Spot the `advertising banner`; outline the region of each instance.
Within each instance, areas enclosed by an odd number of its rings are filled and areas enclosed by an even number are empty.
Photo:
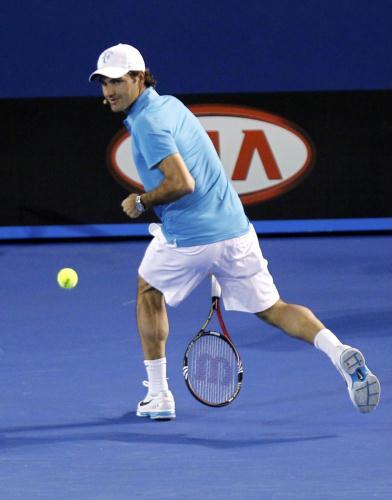
[[[392,91],[360,91],[354,92],[309,92],[246,94],[190,95],[178,96],[198,117],[209,135],[229,177],[242,200],[249,218],[258,221],[390,218],[392,214]],[[0,227],[125,224],[144,223],[156,220],[152,210],[133,222],[123,214],[120,204],[129,191],[139,192],[143,189],[131,156],[131,138],[122,125],[123,115],[111,113],[109,107],[102,104],[102,98],[79,98],[13,99],[0,101],[2,121],[2,149],[0,199],[1,203]]]

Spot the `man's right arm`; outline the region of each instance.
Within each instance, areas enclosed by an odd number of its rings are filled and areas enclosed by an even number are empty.
[[[155,189],[141,195],[141,200],[145,208],[148,209],[156,205],[163,205],[177,200],[185,195],[193,192],[195,188],[195,182],[184,162],[180,154],[176,153],[167,157],[159,163],[158,167],[163,174],[164,178],[159,186]],[[132,193],[122,203],[123,209],[129,217],[134,218],[138,217],[141,213],[135,208],[136,194]]]

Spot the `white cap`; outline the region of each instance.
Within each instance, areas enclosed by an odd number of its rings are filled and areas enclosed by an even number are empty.
[[[97,64],[97,70],[90,75],[89,79],[90,83],[96,76],[101,75],[111,78],[120,78],[130,71],[145,71],[145,64],[141,53],[134,47],[130,45],[121,43],[117,45],[106,49],[99,57]]]

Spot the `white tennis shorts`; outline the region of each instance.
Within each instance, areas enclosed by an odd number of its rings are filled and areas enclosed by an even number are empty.
[[[266,310],[278,301],[279,294],[268,269],[268,263],[262,254],[257,235],[252,224],[248,233],[239,237],[201,246],[181,247],[167,243],[159,224],[152,223],[149,227],[149,231],[154,237],[147,248],[139,269],[139,275],[152,286],[163,293],[166,303],[174,307],[187,297],[208,275],[214,274],[220,284],[222,297],[225,309],[254,313]]]

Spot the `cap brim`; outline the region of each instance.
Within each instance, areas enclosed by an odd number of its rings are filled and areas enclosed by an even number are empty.
[[[124,70],[124,68],[112,67],[105,67],[101,69],[98,69],[91,74],[89,78],[90,83],[91,82],[95,79],[100,76],[104,76],[110,78],[119,78],[123,76],[129,72],[129,70]]]

